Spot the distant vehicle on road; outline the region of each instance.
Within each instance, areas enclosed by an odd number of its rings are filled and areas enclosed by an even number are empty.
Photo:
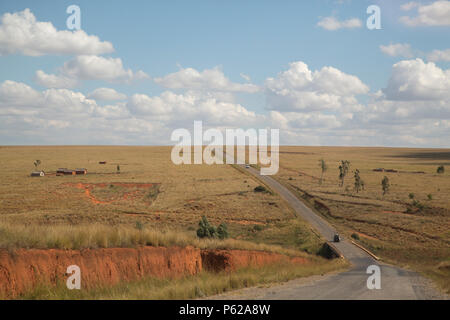
[[[340,238],[339,234],[335,234],[333,240],[335,242],[340,242]]]
[[[250,168],[250,165],[246,164],[245,167],[245,168],[249,169],[247,168]]]

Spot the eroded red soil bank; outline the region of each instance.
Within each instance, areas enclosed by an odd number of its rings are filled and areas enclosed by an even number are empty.
[[[0,250],[0,296],[13,298],[29,290],[39,283],[55,285],[59,282],[65,282],[67,278],[66,271],[68,266],[73,265],[79,266],[81,271],[81,283],[83,288],[90,288],[100,285],[112,285],[122,281],[131,281],[147,276],[152,276],[160,278],[171,278],[197,274],[203,270],[216,271],[233,271],[240,268],[251,266],[256,267],[277,262],[289,262],[303,264],[308,261],[303,258],[292,258],[279,254],[256,251],[234,250],[202,250],[191,247],[182,248],[178,247],[144,247],[140,248],[112,248],[73,250],[50,249],[46,250],[36,249],[21,249],[11,252],[4,250]]]
[[[201,253],[202,261],[202,265],[204,269],[217,272],[222,271],[234,271],[240,268],[247,267],[258,267],[270,264],[284,262],[290,262],[298,264],[303,264],[308,261],[304,258],[297,257],[293,258],[284,255],[266,252],[257,251],[235,250],[202,250]]]

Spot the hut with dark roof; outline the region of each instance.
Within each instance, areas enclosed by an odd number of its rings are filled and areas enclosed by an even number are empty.
[[[81,174],[85,174],[83,175],[87,174],[87,169],[85,168],[79,168],[75,169],[75,171],[77,175]]]
[[[41,177],[45,176],[45,172],[43,171],[34,171],[31,173],[31,177]]]

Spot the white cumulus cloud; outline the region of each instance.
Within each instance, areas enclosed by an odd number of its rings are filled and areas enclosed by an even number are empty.
[[[208,90],[214,90],[236,92],[244,92],[253,93],[259,90],[258,86],[248,83],[243,84],[230,81],[218,67],[211,69],[206,69],[202,71],[198,71],[192,68],[183,68],[178,71],[159,78],[155,78],[154,81],[161,86],[172,89],[185,89]]]
[[[92,55],[80,55],[82,56],[77,56],[63,65],[58,71],[57,75],[47,74],[41,70],[37,71],[36,76],[36,81],[43,86],[60,88],[65,87],[74,87],[82,80],[102,80],[108,82],[118,82],[129,83],[132,81],[145,79],[149,77],[146,73],[140,70],[134,73],[131,69],[125,69],[120,58],[105,57]]]
[[[111,88],[98,88],[89,94],[88,93],[88,98],[94,99],[97,100],[109,101],[120,100],[124,100],[128,97],[125,94],[117,92],[117,91]]]
[[[340,21],[336,18],[331,16],[332,17],[325,17],[320,20],[317,24],[318,26],[330,31],[332,31],[345,28],[348,29],[354,28],[358,28],[362,27],[362,22],[361,20],[357,18],[353,18],[346,20]]]
[[[448,99],[450,96],[450,69],[444,71],[432,62],[426,63],[420,58],[413,60],[407,60],[401,61],[393,65],[392,72],[387,88],[383,90],[388,100],[437,100]]]
[[[380,45],[380,50],[384,53],[390,56],[396,57],[398,56],[406,58],[412,58],[413,56],[413,52],[411,48],[410,44],[404,43],[393,43],[395,44],[384,45]]]
[[[406,6],[405,8],[410,9],[417,6],[417,15],[413,17],[407,16],[402,16],[400,19],[401,22],[408,26],[450,26],[450,1],[442,0],[440,1],[436,1],[430,4],[424,5],[418,5],[420,4]]]
[[[354,95],[365,94],[370,90],[358,77],[347,74],[333,67],[324,67],[320,70],[312,72],[304,62],[299,61],[291,63],[289,69],[278,74],[276,78],[268,78],[265,83],[266,95],[269,108],[275,110],[290,110],[305,111],[328,110],[338,110],[342,108],[358,108],[358,104]]]
[[[22,11],[14,13],[6,13],[1,17],[0,32],[0,55],[14,54],[17,53],[29,56],[38,56],[50,54],[61,55],[78,55],[89,54],[87,55],[109,53],[114,51],[113,45],[109,42],[105,41],[100,41],[97,36],[89,35],[82,30],[75,31],[61,30],[57,30],[51,22],[39,22],[34,15],[28,8]]]
[[[449,62],[450,60],[450,49],[445,49],[447,50],[434,50],[430,53],[428,55],[428,60],[431,61],[435,62],[444,61]]]
[[[71,88],[76,87],[78,83],[77,79],[70,77],[62,75],[48,74],[41,70],[37,70],[35,75],[34,80],[40,85],[44,87],[51,88]]]

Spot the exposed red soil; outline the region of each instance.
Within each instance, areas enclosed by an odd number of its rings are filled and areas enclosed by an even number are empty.
[[[372,236],[370,236],[366,234],[359,232],[354,232],[357,234],[361,237],[372,240],[378,240],[378,239]]]
[[[237,269],[245,267],[260,267],[269,264],[282,262],[299,264],[303,264],[307,263],[307,259],[298,257],[292,258],[284,255],[273,253],[256,251],[236,250],[202,250],[201,255],[204,269],[215,272],[224,271],[234,271]]]
[[[142,196],[141,190],[148,189],[159,184],[151,183],[124,183],[114,182],[110,183],[66,183],[62,185],[74,187],[80,189],[84,189],[86,197],[90,199],[92,203],[97,204],[107,204],[115,202],[122,200],[132,200]],[[107,201],[98,199],[92,194],[92,190],[96,188],[106,188],[111,186],[115,186],[122,187],[129,189],[138,189],[127,192],[124,192],[122,196],[118,199],[112,199]]]
[[[132,281],[144,276],[152,276],[166,278],[196,274],[202,270],[200,249],[189,247],[184,248],[174,247],[169,248],[159,247],[144,247],[140,248],[111,248],[76,250],[70,250],[50,249],[46,250],[34,249],[19,249],[12,254],[5,250],[0,250],[0,293],[9,297],[14,297],[39,283],[55,285],[60,281],[66,281],[67,277],[66,272],[68,266],[73,265],[79,266],[81,271],[81,285],[85,288],[91,288],[97,285],[112,285],[122,281]]]
[[[19,249],[12,252],[2,249],[0,253],[0,297],[13,298],[28,291],[38,284],[44,284],[54,286],[58,283],[65,283],[68,277],[66,271],[68,266],[75,265],[79,266],[81,271],[81,288],[92,288],[99,285],[113,285],[123,281],[127,282],[148,276],[152,276],[160,278],[174,278],[186,275],[194,275],[205,269],[211,271],[233,271],[240,268],[249,266],[256,267],[278,262],[301,264],[307,263],[308,259],[297,257],[291,258],[280,254],[257,251],[233,250],[202,250],[191,247],[182,248],[178,247],[143,247],[139,248],[110,248],[75,250],[47,249]]]

